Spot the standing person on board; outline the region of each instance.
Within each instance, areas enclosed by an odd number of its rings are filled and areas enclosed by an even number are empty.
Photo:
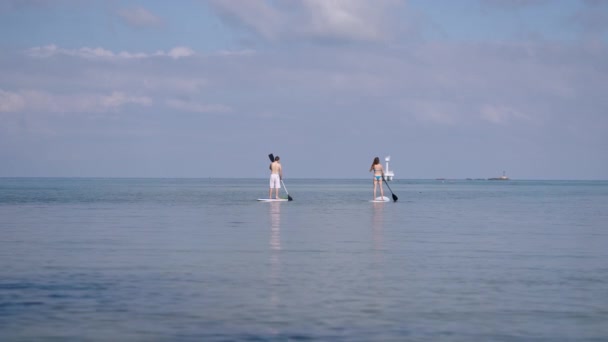
[[[374,173],[373,183],[374,185],[373,193],[374,195],[374,199],[376,199],[377,188],[379,185],[382,198],[384,199],[383,188],[382,179],[383,181],[384,175],[384,171],[382,165],[381,166],[379,157],[375,157],[369,171]]]
[[[281,181],[283,176],[282,171],[282,167],[280,163],[280,157],[276,156],[270,166],[271,173],[270,178],[269,198],[272,199],[272,190],[275,189],[276,195],[276,199],[279,199],[279,190],[281,186]]]

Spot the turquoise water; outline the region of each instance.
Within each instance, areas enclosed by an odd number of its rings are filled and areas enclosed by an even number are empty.
[[[104,340],[280,341],[295,340],[355,341],[429,340],[434,341],[608,341],[608,181],[430,181],[400,180],[389,183],[399,201],[373,204],[370,180],[336,180],[286,179],[286,184],[294,202],[264,203],[255,199],[267,196],[267,179],[52,179],[4,178],[0,180],[0,337],[4,340]]]

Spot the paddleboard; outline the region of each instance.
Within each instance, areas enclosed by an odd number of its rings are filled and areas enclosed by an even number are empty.
[[[283,198],[277,199],[261,198],[262,199],[257,199],[258,201],[269,202],[279,202],[288,201],[288,199],[281,199]]]
[[[385,196],[383,197],[376,197],[376,199],[374,200],[369,201],[375,203],[384,202],[389,202],[390,200],[390,198]]]

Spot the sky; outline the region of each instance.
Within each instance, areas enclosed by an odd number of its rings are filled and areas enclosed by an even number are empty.
[[[182,0],[176,1],[86,0],[0,0],[0,177],[268,177],[268,153],[281,156],[285,178],[366,178],[373,158],[390,156],[396,179],[485,178],[506,175],[513,179],[608,180],[608,0]]]

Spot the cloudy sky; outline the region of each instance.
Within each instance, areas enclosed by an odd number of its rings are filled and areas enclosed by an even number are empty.
[[[0,176],[203,177],[267,177],[268,152],[282,156],[286,178],[365,178],[373,157],[391,155],[397,179],[482,178],[502,175],[503,170],[513,179],[608,179],[608,1],[578,0],[207,0],[151,1],[0,0]]]

